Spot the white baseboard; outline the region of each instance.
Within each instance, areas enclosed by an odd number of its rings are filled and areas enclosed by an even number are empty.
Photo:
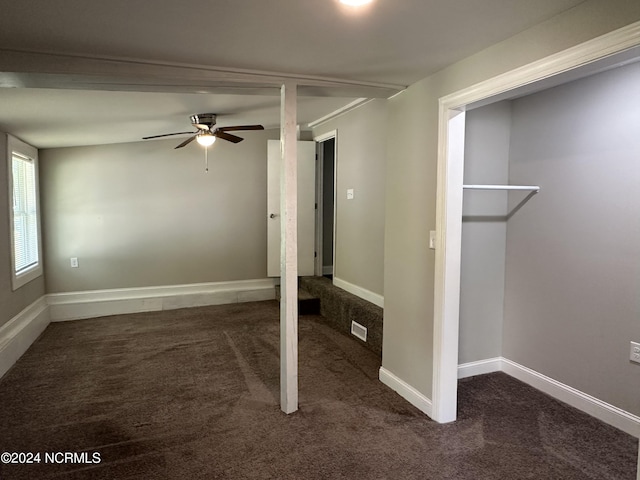
[[[560,382],[510,360],[502,358],[502,371],[527,384],[602,421],[636,437],[640,437],[640,417],[632,414]]]
[[[431,418],[432,412],[432,404],[430,399],[426,397],[410,385],[405,382],[383,367],[381,367],[379,371],[379,378],[381,382],[396,392],[406,400]]]
[[[602,421],[636,437],[640,437],[640,417],[632,414],[576,389],[503,357],[497,357],[484,360],[462,364],[458,366],[458,378],[463,378],[500,371],[505,373],[549,395]]]
[[[497,357],[458,365],[458,378],[460,379],[480,375],[501,371],[502,371],[502,357]]]
[[[322,267],[322,271],[323,275],[332,275],[334,270],[333,267],[333,265],[328,265],[330,266],[324,266]]]
[[[275,299],[274,279],[250,280],[169,286],[117,289],[51,294],[45,295],[50,308],[50,317],[53,322],[82,319],[119,314],[178,309],[189,307],[248,302]]]
[[[496,357],[488,359],[459,365],[458,370],[458,378],[463,378],[501,371],[557,399],[631,435],[640,438],[640,417],[605,402],[592,396],[503,357]],[[381,366],[379,373],[380,381],[398,393],[410,403],[431,417],[432,409],[432,401],[414,388]]]
[[[27,350],[50,323],[49,310],[45,297],[43,296],[38,299],[15,316],[0,328],[0,378],[4,375]]]
[[[382,308],[384,308],[384,297],[380,295],[336,277],[334,275],[333,279],[333,283],[335,286],[340,288]]]

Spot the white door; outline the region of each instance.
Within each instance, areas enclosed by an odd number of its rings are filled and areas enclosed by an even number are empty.
[[[298,201],[298,276],[314,276],[315,228],[315,141],[297,141],[298,169],[297,187]],[[268,189],[267,208],[268,242],[267,263],[268,276],[277,277],[281,276],[280,267],[280,258],[281,254],[280,245],[281,234],[280,195],[281,191],[280,182],[280,168],[281,156],[279,140],[268,140]]]

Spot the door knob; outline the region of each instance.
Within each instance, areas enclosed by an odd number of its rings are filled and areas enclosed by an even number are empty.
[[[274,218],[277,217],[277,214],[272,213],[268,216],[272,219]]]

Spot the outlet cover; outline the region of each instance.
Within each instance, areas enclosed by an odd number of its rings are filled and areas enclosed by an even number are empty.
[[[632,362],[639,363],[640,365],[640,343],[634,342],[630,342],[630,359]]]
[[[70,260],[70,264],[72,268],[77,268],[79,267],[78,258],[76,257],[71,257]]]

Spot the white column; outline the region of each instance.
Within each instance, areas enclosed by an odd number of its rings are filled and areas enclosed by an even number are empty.
[[[298,409],[298,269],[297,246],[297,85],[293,83],[285,83],[281,89],[281,198],[281,291],[280,314],[280,370],[281,410],[289,415]]]

